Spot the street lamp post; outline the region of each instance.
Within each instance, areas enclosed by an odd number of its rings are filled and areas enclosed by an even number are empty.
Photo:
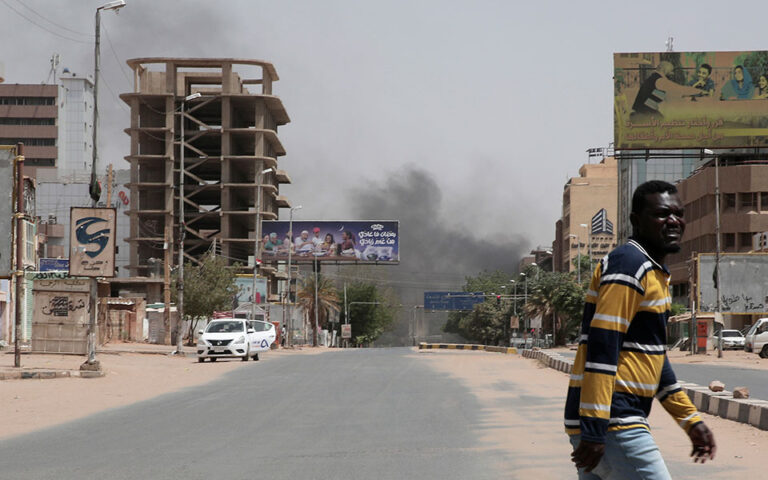
[[[200,97],[202,95],[198,92],[185,97],[181,102],[180,117],[180,154],[179,177],[179,238],[178,265],[179,271],[177,282],[177,290],[178,294],[177,305],[177,346],[174,354],[183,355],[183,347],[182,332],[184,316],[184,243],[186,230],[185,217],[185,195],[184,191],[185,185],[185,149],[186,145],[185,130],[185,106],[186,102]]]
[[[587,250],[589,261],[589,270],[591,274],[592,268],[592,264],[591,241],[591,233],[588,224],[580,224],[580,228],[581,227],[585,228],[586,232],[587,244]]]
[[[125,6],[125,0],[117,0],[105,4],[97,8],[95,14],[95,35],[94,58],[93,117],[92,140],[92,167],[89,191],[92,201],[92,207],[96,207],[100,196],[100,190],[97,179],[97,139],[98,117],[98,91],[100,67],[100,18],[102,10],[112,10],[116,11]]]
[[[722,316],[720,290],[720,254],[721,250],[720,219],[720,198],[719,175],[719,156],[714,156],[715,168],[715,228],[716,244],[715,261],[716,305],[716,321],[720,320],[722,322]],[[720,333],[718,336],[718,358],[722,358],[723,342],[722,330],[724,327],[724,323],[721,322]],[[710,155],[714,155],[714,151],[705,148],[704,153]]]
[[[283,297],[285,298],[290,296],[292,280],[291,266],[293,235],[292,230],[293,212],[302,208],[302,204],[289,209],[289,229],[288,233],[289,239],[288,252],[287,272],[288,280],[288,289],[287,294]],[[292,336],[293,324],[290,307],[291,303],[288,301],[288,321],[289,323],[287,344],[292,345]],[[284,307],[284,312],[287,310]]]
[[[257,282],[257,278],[260,255],[260,245],[262,233],[261,230],[260,216],[262,195],[262,188],[263,176],[273,171],[272,167],[263,170],[258,174],[256,179],[257,185],[257,192],[255,206],[256,211],[255,222],[256,224],[254,229],[255,235],[253,269],[252,296],[252,319],[256,320],[257,306],[256,300]]]
[[[580,242],[578,234],[569,234],[568,237],[571,238],[576,238],[577,242],[577,280],[579,284],[581,284],[580,265],[581,262],[580,257]]]

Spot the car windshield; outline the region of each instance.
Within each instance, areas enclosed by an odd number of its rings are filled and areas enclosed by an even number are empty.
[[[723,332],[723,337],[740,337],[742,336],[740,332],[735,330],[726,330],[724,331]]]
[[[243,321],[214,321],[209,324],[206,330],[207,333],[216,333],[239,332],[243,332]]]

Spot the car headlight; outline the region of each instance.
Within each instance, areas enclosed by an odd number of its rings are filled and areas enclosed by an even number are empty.
[[[197,341],[197,345],[202,346],[207,346],[208,344],[204,338],[200,337]]]
[[[246,340],[245,336],[240,336],[242,337],[237,338],[234,343],[239,344],[245,343],[246,341]]]

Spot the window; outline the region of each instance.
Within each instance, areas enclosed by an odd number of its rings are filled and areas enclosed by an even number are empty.
[[[55,97],[0,97],[0,105],[55,105]]]
[[[724,234],[723,235],[723,245],[725,250],[729,250],[733,251],[735,248],[735,234],[733,233],[726,233]]]
[[[734,194],[724,194],[723,197],[723,202],[722,209],[725,211],[731,210],[731,211],[735,209],[736,203],[736,195]]]
[[[753,212],[757,210],[757,192],[744,192],[739,194],[739,211],[746,212]]]
[[[763,211],[768,211],[768,192],[760,192],[760,210]]]
[[[748,232],[742,232],[738,234],[739,242],[739,251],[747,251],[751,250],[753,245],[752,238],[752,233]]]
[[[0,125],[19,125],[26,126],[49,125],[55,125],[55,118],[23,118],[7,117],[5,118],[0,118]]]

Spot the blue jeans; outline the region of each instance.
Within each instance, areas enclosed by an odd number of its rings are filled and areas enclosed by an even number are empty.
[[[649,431],[643,428],[633,428],[625,430],[607,432],[605,453],[598,465],[588,473],[579,468],[578,473],[579,480],[672,480],[658,448]],[[571,435],[570,441],[574,449],[579,445],[581,435]]]

